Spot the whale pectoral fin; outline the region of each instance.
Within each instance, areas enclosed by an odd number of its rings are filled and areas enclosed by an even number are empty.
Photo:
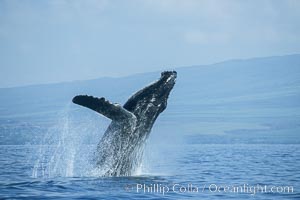
[[[134,114],[128,111],[121,106],[117,104],[114,104],[106,100],[102,97],[103,98],[97,98],[92,96],[82,95],[78,95],[73,98],[72,102],[79,105],[89,108],[113,120],[121,120],[135,118]]]

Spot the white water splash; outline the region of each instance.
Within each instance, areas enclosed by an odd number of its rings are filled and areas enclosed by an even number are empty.
[[[32,170],[31,177],[36,178],[71,177],[96,177],[103,176],[106,171],[95,166],[95,161],[94,154],[96,151],[98,142],[99,142],[110,121],[102,117],[95,113],[83,110],[72,110],[72,105],[67,105],[66,107],[58,116],[59,121],[46,132],[43,141],[35,155],[36,159]],[[141,162],[132,174],[134,176],[142,175],[145,169]],[[139,157],[142,154],[144,146],[140,150]]]
[[[43,142],[39,149],[36,161],[34,164],[32,172],[32,177],[36,178],[41,177],[45,178],[58,177],[73,177],[90,176],[94,166],[92,160],[94,151],[95,151],[97,143],[100,139],[103,131],[99,128],[100,124],[90,116],[85,117],[84,115],[77,113],[73,114],[69,104],[59,115],[59,121],[55,126],[51,127],[45,135]],[[105,122],[102,126],[106,127]],[[76,117],[81,119],[76,119]]]

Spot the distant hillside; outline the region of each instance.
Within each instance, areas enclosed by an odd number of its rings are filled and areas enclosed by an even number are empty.
[[[224,134],[233,135],[237,133],[246,136],[250,132],[254,134],[265,135],[271,130],[276,133],[279,139],[288,135],[292,141],[299,141],[300,135],[300,114],[300,55],[290,55],[286,56],[261,58],[228,61],[211,65],[186,67],[176,69],[178,73],[177,83],[169,100],[168,108],[159,119],[155,131],[170,132],[174,134],[184,134],[199,140],[198,136]],[[0,89],[0,136],[2,144],[25,143],[31,141],[31,135],[42,135],[58,118],[60,113],[70,102],[73,96],[80,94],[87,94],[106,98],[113,102],[124,103],[131,94],[160,77],[160,71],[152,73],[138,74],[126,77],[116,78],[101,78],[93,80],[71,82]],[[84,109],[71,105],[71,110],[80,111]]]

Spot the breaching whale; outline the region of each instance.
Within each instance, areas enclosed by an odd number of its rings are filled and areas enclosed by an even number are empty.
[[[164,111],[167,105],[167,100],[171,90],[174,87],[177,75],[176,71],[166,71],[161,73],[161,77],[155,82],[142,89],[131,96],[123,106],[109,102],[104,98],[97,98],[92,96],[82,95],[75,96],[72,101],[76,104],[89,108],[99,113],[112,120],[111,123],[105,132],[98,145],[95,153],[96,157],[96,165],[103,176],[129,176],[140,166],[145,142],[149,135],[152,127],[159,114]]]

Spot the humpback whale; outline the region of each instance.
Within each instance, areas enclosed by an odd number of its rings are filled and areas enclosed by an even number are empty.
[[[171,91],[175,84],[177,73],[176,71],[166,71],[161,73],[161,77],[155,82],[140,90],[131,96],[123,106],[116,104],[110,102],[104,98],[100,98],[84,95],[75,96],[72,101],[76,104],[89,108],[99,113],[112,120],[110,124],[97,146],[95,162],[97,167],[103,176],[129,176],[136,171],[140,165],[142,157],[145,142],[149,135],[152,127],[159,114],[165,110],[167,105],[167,100]]]

